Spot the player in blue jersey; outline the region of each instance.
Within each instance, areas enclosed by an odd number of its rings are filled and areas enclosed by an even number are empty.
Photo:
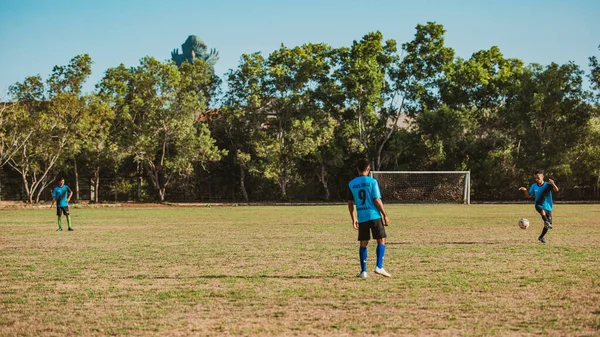
[[[544,227],[541,234],[538,239],[542,243],[546,244],[545,236],[549,229],[552,229],[552,212],[553,206],[552,191],[557,192],[558,188],[552,179],[548,179],[548,183],[544,181],[544,171],[540,170],[537,170],[534,176],[535,181],[528,190],[524,187],[522,187],[518,190],[525,192],[524,193],[527,198],[534,198],[536,211],[540,214],[544,223]]]
[[[383,276],[390,277],[392,276],[382,267],[385,250],[386,238],[386,232],[384,226],[390,225],[390,221],[384,207],[381,197],[380,189],[377,180],[368,176],[370,169],[370,164],[366,159],[362,159],[357,164],[358,176],[349,182],[348,187],[348,209],[352,220],[353,226],[358,232],[358,239],[360,242],[359,252],[361,271],[356,277],[363,278],[368,278],[366,266],[368,252],[367,248],[372,232],[373,238],[377,240],[377,265],[374,272]],[[382,214],[383,218],[384,223],[382,223]]]
[[[61,216],[63,213],[66,217],[68,226],[68,231],[73,231],[73,228],[71,226],[71,221],[69,213],[68,203],[71,198],[73,193],[71,189],[66,185],[64,179],[60,178],[57,186],[53,189],[52,194],[53,200],[51,205],[51,209],[56,201],[57,206],[58,226],[58,231],[62,231],[62,223]]]

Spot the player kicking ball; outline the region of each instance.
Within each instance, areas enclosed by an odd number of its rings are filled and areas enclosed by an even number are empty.
[[[374,271],[377,274],[387,277],[392,277],[382,266],[385,251],[386,237],[386,232],[382,220],[382,216],[386,227],[390,222],[381,199],[380,189],[377,180],[368,176],[370,169],[370,163],[365,159],[361,159],[357,164],[358,176],[349,182],[348,197],[348,208],[352,221],[354,229],[358,230],[358,239],[360,242],[359,255],[360,259],[361,271],[357,276],[359,278],[367,278],[367,258],[368,252],[367,248],[372,231],[373,238],[377,240],[377,265]],[[356,213],[354,208],[356,204]]]
[[[71,221],[69,213],[68,203],[71,198],[73,193],[71,189],[65,184],[65,180],[61,177],[58,182],[58,186],[53,189],[52,194],[53,199],[50,207],[52,208],[55,202],[57,206],[58,226],[57,231],[62,231],[62,221],[61,216],[63,213],[66,217],[68,226],[68,231],[73,231],[73,228],[71,226]]]
[[[528,190],[524,187],[520,187],[519,191],[523,191],[527,198],[534,198],[536,211],[540,214],[544,223],[544,227],[541,234],[538,239],[538,240],[544,244],[546,243],[545,236],[549,229],[552,229],[552,212],[553,206],[552,191],[556,192],[560,189],[555,184],[553,180],[549,178],[548,183],[544,181],[544,170],[537,170],[534,176],[535,181]]]

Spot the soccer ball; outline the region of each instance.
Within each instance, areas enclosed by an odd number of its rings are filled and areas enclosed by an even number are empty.
[[[529,226],[529,220],[525,218],[521,218],[518,223],[520,228],[523,229],[527,229]]]

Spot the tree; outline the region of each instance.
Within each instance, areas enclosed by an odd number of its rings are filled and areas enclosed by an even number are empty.
[[[589,75],[588,75],[590,80],[592,83],[592,88],[596,90],[596,95],[599,100],[600,98],[600,64],[596,56],[591,56],[589,59],[590,63],[589,65],[591,69],[591,71]],[[599,48],[600,51],[600,45],[598,48]]]
[[[336,178],[336,173],[340,171],[347,171],[344,163],[347,158],[348,141],[345,137],[341,126],[344,122],[343,115],[345,109],[343,88],[335,81],[334,76],[335,58],[336,50],[332,50],[331,55],[327,62],[330,65],[328,70],[320,75],[315,88],[309,97],[310,106],[313,106],[312,110],[319,113],[321,117],[329,120],[328,124],[331,128],[331,137],[327,142],[323,142],[315,151],[304,158],[308,163],[310,168],[307,169],[306,175],[314,174],[324,191],[323,200],[330,200],[331,196],[330,186],[329,182],[331,177]]]
[[[592,187],[592,195],[584,196],[579,195],[574,197],[591,197],[596,199],[600,197],[600,117],[590,119],[587,130],[582,135],[582,136],[568,156],[565,161],[569,163],[574,177],[573,186],[580,187],[583,191],[588,186]]]
[[[516,117],[512,117],[508,108],[514,101],[521,89],[524,65],[520,59],[506,59],[498,47],[494,46],[489,49],[477,51],[467,60],[459,58],[453,62],[452,71],[446,72],[446,78],[442,81],[440,95],[442,102],[452,109],[460,110],[468,114],[469,126],[463,129],[464,135],[459,156],[455,156],[452,163],[448,162],[448,169],[469,169],[473,171],[474,187],[481,191],[495,190],[499,196],[514,180],[519,181],[515,152],[519,145],[518,134],[510,124]],[[499,169],[504,173],[499,176],[495,173]],[[453,144],[452,138],[445,141]]]
[[[470,110],[452,109],[447,106],[443,106],[438,109],[432,111],[426,110],[420,113],[417,117],[415,123],[416,128],[414,132],[418,134],[423,144],[427,150],[426,161],[424,164],[430,169],[439,170],[466,170],[468,165],[467,160],[468,157],[465,152],[468,147],[468,140],[467,133],[471,128],[472,123]]]
[[[224,99],[224,103],[215,119],[213,124],[223,142],[224,146],[228,148],[232,163],[237,166],[239,186],[245,201],[249,201],[249,196],[246,186],[246,176],[247,172],[258,173],[260,169],[255,145],[260,141],[260,131],[267,121],[267,114],[264,108],[269,101],[263,92],[265,77],[265,58],[259,53],[242,55],[238,68],[230,71],[227,75],[228,90]]]
[[[395,59],[389,74],[391,84],[388,90],[387,108],[380,111],[381,119],[387,123],[383,132],[379,132],[380,136],[379,145],[377,151],[377,164],[381,166],[383,151],[388,142],[399,128],[399,122],[402,116],[407,116],[412,119],[425,112],[446,112],[450,110],[440,108],[442,104],[442,100],[440,96],[444,82],[452,71],[452,62],[454,58],[454,50],[445,46],[444,39],[445,30],[442,25],[430,21],[426,25],[417,24],[416,32],[412,41],[402,44],[402,56]]]
[[[351,146],[350,152],[357,152],[366,154],[370,157],[376,156],[378,142],[381,134],[385,132],[388,121],[387,114],[381,115],[386,99],[385,94],[389,86],[386,81],[386,77],[390,70],[396,50],[396,42],[392,40],[383,41],[383,34],[379,32],[373,32],[364,36],[361,41],[354,41],[350,48],[340,48],[338,52],[340,65],[336,72],[336,79],[342,83],[346,97],[346,104],[348,112],[343,128],[348,132],[355,130],[356,134],[350,137],[356,140]],[[379,158],[374,169],[378,169],[380,162]]]
[[[193,172],[195,163],[218,160],[225,153],[216,148],[206,124],[197,120],[204,112],[208,103],[201,90],[195,90],[199,87],[211,85],[214,78],[209,64],[199,59],[192,63],[184,62],[179,69],[174,63],[162,63],[151,57],[144,57],[139,66],[126,69],[123,65],[109,70],[99,85],[100,95],[111,100],[111,105],[115,112],[115,130],[118,134],[118,145],[134,156],[134,160],[144,166],[161,202],[165,200],[166,190],[172,180],[179,176],[188,176]]]
[[[309,44],[290,49],[284,46],[270,54],[266,64],[266,78],[263,89],[269,100],[265,107],[265,111],[269,116],[268,124],[261,130],[261,140],[256,144],[257,153],[263,164],[262,170],[266,178],[276,182],[280,188],[282,197],[287,199],[287,189],[292,182],[301,183],[302,181],[296,166],[296,160],[303,158],[331,140],[334,120],[322,108],[311,99],[318,85],[320,78],[329,74],[329,64],[328,59],[331,54],[331,48],[324,44]]]
[[[110,137],[112,125],[115,115],[108,103],[102,100],[100,96],[94,94],[86,97],[86,105],[88,113],[85,119],[81,121],[82,126],[87,126],[87,128],[81,128],[78,135],[80,138],[80,147],[78,153],[84,158],[87,165],[92,171],[91,183],[93,184],[92,189],[94,191],[91,202],[99,202],[100,169],[114,166],[123,159],[123,154],[119,149],[115,141]]]
[[[50,95],[54,95],[58,98],[62,95],[68,95],[78,100],[77,107],[70,116],[67,121],[72,132],[72,136],[66,146],[67,151],[71,156],[75,179],[75,196],[74,201],[80,201],[79,172],[77,162],[77,156],[81,150],[81,145],[99,124],[94,121],[94,116],[88,115],[91,111],[87,105],[88,98],[82,94],[82,85],[91,73],[91,67],[92,61],[88,54],[75,57],[67,66],[54,66],[52,74],[48,80],[48,87]],[[66,158],[61,158],[62,163],[66,161]]]
[[[583,89],[583,71],[575,64],[571,62],[563,65],[552,63],[545,67],[534,64],[527,68],[525,76],[522,81],[524,85],[521,91],[510,108],[507,115],[507,122],[509,127],[514,130],[525,130],[526,134],[522,136],[521,147],[522,153],[520,157],[521,162],[532,160],[546,167],[555,167],[562,164],[564,156],[578,141],[591,116],[591,110],[585,99],[587,95]]]
[[[403,55],[395,67],[391,74],[393,85],[393,91],[399,94],[404,102],[401,106],[411,117],[425,110],[431,111],[435,110],[443,104],[440,95],[442,87],[446,79],[453,72],[454,49],[445,46],[444,37],[445,31],[443,25],[433,22],[429,22],[425,25],[417,24],[414,39],[402,45]]]
[[[16,83],[10,87],[9,92],[16,103],[13,110],[14,114],[9,127],[11,134],[29,135],[12,144],[13,150],[19,148],[8,162],[11,167],[20,174],[29,204],[33,202],[33,197],[37,194],[36,200],[39,200],[40,194],[50,182],[49,175],[61,159],[63,152],[74,139],[81,118],[85,113],[85,107],[80,97],[81,86],[91,73],[91,58],[87,55],[78,55],[72,59],[68,66],[55,66],[53,71],[45,86],[40,76],[27,77],[22,83]]]
[[[33,129],[25,129],[19,128],[20,122],[25,120],[28,116],[26,109],[13,103],[2,100],[0,104],[0,168],[4,167],[21,149],[23,145],[28,143],[29,139],[33,134]]]

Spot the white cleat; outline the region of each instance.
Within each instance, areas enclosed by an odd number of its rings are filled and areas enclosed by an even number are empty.
[[[360,272],[356,277],[359,278],[363,278],[362,279],[368,278],[368,275],[366,271],[364,271]]]
[[[391,277],[391,276],[385,269],[376,267],[374,271],[377,274],[387,277]]]

